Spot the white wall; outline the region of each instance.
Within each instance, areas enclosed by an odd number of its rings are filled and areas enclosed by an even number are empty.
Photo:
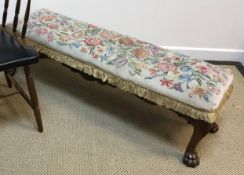
[[[168,0],[62,0],[32,0],[32,11],[42,8],[47,8],[62,13],[71,17],[98,25],[110,29],[142,39],[162,46],[171,47],[182,50],[182,52],[193,55],[201,56],[205,59],[220,59],[224,60],[228,59],[235,60],[244,61],[244,0]]]

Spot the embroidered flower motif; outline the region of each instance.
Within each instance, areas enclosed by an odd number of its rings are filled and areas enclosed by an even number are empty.
[[[189,66],[186,65],[180,68],[181,71],[186,72],[192,71],[192,68]]]
[[[44,15],[46,16],[42,16],[40,17],[41,21],[45,22],[50,21],[57,18],[57,16],[53,15]]]
[[[140,49],[136,49],[134,52],[135,57],[139,59],[141,59],[146,58],[150,56],[150,51],[146,49],[142,49],[138,48]]]
[[[171,56],[169,57],[163,58],[163,60],[169,62],[170,63],[174,62],[177,63],[182,61],[184,59],[178,56]]]
[[[128,60],[124,58],[118,57],[120,58],[116,58],[110,62],[110,63],[114,65],[118,68],[122,67],[128,63]]]
[[[86,38],[84,42],[89,46],[96,46],[101,44],[102,42],[102,40],[98,38],[94,37],[88,37],[90,38]]]
[[[127,37],[119,39],[119,43],[125,45],[130,45],[130,46],[134,44],[134,41],[131,39]]]
[[[160,56],[162,49],[163,48],[159,48],[161,47],[151,45],[150,48],[151,46],[151,51],[153,55],[157,57],[158,56]]]
[[[94,59],[98,59],[99,56],[98,53],[94,52],[92,52],[92,56]]]
[[[48,42],[52,42],[53,41],[53,37],[52,33],[49,33],[47,39],[48,37]]]
[[[162,71],[167,72],[176,70],[176,66],[172,64],[168,63],[161,63],[157,64],[154,68],[156,68]]]
[[[92,30],[97,28],[98,27],[92,24],[89,24],[88,26],[88,30]]]
[[[40,35],[44,35],[48,33],[48,30],[44,28],[39,29],[35,30],[36,34]]]
[[[59,41],[60,41],[65,44],[72,44],[73,42],[73,38],[71,36],[67,35],[60,35],[59,37]]]
[[[84,47],[83,47],[79,50],[84,53],[88,53],[89,49]]]
[[[197,66],[197,67],[199,71],[200,72],[205,74],[208,73],[209,69],[205,66]]]
[[[183,81],[184,82],[189,82],[193,80],[194,78],[193,79],[192,75],[187,74],[183,74],[179,76],[179,80]]]
[[[204,89],[200,87],[196,87],[193,91],[192,93],[199,96],[200,97],[201,97],[205,94],[205,90]]]
[[[192,65],[196,65],[200,62],[198,60],[194,59],[193,58],[190,64],[190,65],[194,66]]]
[[[169,80],[165,79],[162,80],[161,78],[160,82],[161,80],[161,85],[164,86],[165,86],[170,89],[177,90],[175,91],[183,92],[183,90],[181,86],[181,83],[174,83],[173,80]]]
[[[155,75],[157,73],[157,69],[150,68],[149,71],[150,75]]]
[[[55,29],[55,30],[59,28],[59,25],[55,24],[51,24],[53,23],[49,24],[48,23],[48,28],[51,29]]]
[[[110,66],[111,70],[121,68],[121,72],[129,76],[138,76],[134,79],[146,79],[148,82],[156,85],[155,87],[159,86],[182,93],[183,96],[196,97],[203,102],[208,103],[212,103],[214,102],[209,100],[212,95],[218,96],[222,93],[222,87],[230,80],[231,73],[220,67],[189,57],[185,55],[176,53],[137,39],[126,36],[98,27],[94,25],[80,22],[57,14],[46,10],[42,10],[31,16],[29,22],[28,29],[29,35],[38,35],[45,42],[52,42],[53,45],[57,44],[62,46],[63,50],[76,49],[81,53],[80,55],[86,54],[95,59],[97,64],[101,64],[101,67],[105,66]],[[187,95],[183,93],[186,89],[188,93]],[[22,26],[23,21],[20,21]]]
[[[104,52],[104,49],[102,47],[98,46],[97,48],[97,52],[102,53]]]
[[[112,54],[113,54],[118,52],[118,48],[114,46],[109,46],[106,48],[106,52],[111,55]]]
[[[182,61],[182,57],[177,56],[173,56],[172,59],[172,61],[177,62],[181,62]]]
[[[178,71],[177,69],[171,72],[175,75],[180,75],[180,71]]]
[[[169,88],[172,89],[173,89],[180,92],[183,92],[183,90],[181,86],[181,83],[175,83],[177,84],[172,84],[174,85]]]
[[[213,79],[220,83],[224,83],[223,78],[221,76],[217,75],[213,75]]]
[[[220,89],[217,87],[209,86],[207,89],[211,92],[216,95],[219,95],[220,93]]]
[[[143,41],[134,39],[137,40],[135,42],[136,44],[140,44],[145,45],[150,43]]]
[[[77,31],[72,34],[72,35],[75,39],[79,39],[84,36],[85,36],[85,33],[82,31]]]
[[[170,87],[173,85],[173,80],[172,80],[162,79],[164,80],[159,80],[161,81],[161,85],[166,86],[169,88]]]
[[[104,31],[100,32],[100,37],[111,40],[112,40],[116,39],[120,36],[114,32],[103,30]]]
[[[189,95],[189,97],[193,97],[195,95],[199,97],[200,99],[204,99],[205,101],[209,102],[209,97],[208,97],[210,94],[208,91],[200,87],[196,87],[196,89],[195,87]]]
[[[135,67],[138,69],[144,69],[146,67],[145,64],[144,64],[141,62],[137,62],[136,64],[135,62]]]

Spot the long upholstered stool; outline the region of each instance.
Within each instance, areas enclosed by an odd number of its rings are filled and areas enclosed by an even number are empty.
[[[194,127],[194,131],[185,152],[183,159],[183,163],[190,167],[196,167],[199,163],[199,158],[196,151],[196,147],[200,140],[210,132],[212,133],[218,131],[218,125],[215,123],[224,104],[230,94],[232,87],[233,76],[230,71],[203,61],[164,49],[149,43],[127,36],[90,24],[78,21],[46,9],[42,9],[30,15],[26,43],[34,46],[40,53],[45,55],[76,70],[83,72],[83,76],[91,80],[87,75],[118,88],[138,96],[147,101],[169,109],[174,111],[187,120]],[[22,24],[23,20],[18,22]]]

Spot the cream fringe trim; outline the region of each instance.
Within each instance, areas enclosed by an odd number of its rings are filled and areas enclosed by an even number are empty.
[[[129,92],[143,98],[153,102],[159,105],[180,113],[191,117],[195,119],[202,120],[211,123],[215,122],[218,117],[222,107],[229,97],[233,88],[232,84],[225,94],[219,106],[215,111],[209,112],[202,109],[198,109],[187,104],[178,101],[163,95],[135,84],[131,81],[127,81],[103,70],[94,65],[78,60],[70,56],[61,53],[52,49],[46,47],[38,43],[28,40],[30,39],[25,39],[25,43],[29,45],[33,45],[39,52],[45,54],[49,57],[59,62],[67,65],[73,68],[80,70],[89,75],[102,80],[104,82],[108,82],[108,83],[117,87],[122,90]]]

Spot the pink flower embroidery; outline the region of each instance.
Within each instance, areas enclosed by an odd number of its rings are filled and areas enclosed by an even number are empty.
[[[162,79],[164,80],[159,80],[161,81],[161,85],[164,86],[168,87],[169,89],[173,89],[180,92],[183,92],[183,90],[181,86],[181,83],[173,83],[173,80],[172,80]]]
[[[58,29],[59,26],[56,24],[48,24],[48,28],[51,29]]]
[[[52,33],[49,33],[48,36],[48,42],[52,42],[53,41],[53,37]]]
[[[99,55],[95,52],[92,52],[92,57],[95,59],[97,59]]]
[[[150,55],[150,51],[145,49],[136,49],[134,52],[135,57],[139,59],[142,59],[148,57]]]
[[[161,63],[157,64],[154,68],[156,68],[165,72],[171,71],[175,71],[176,70],[176,66],[172,64],[168,63]]]
[[[204,66],[197,66],[197,67],[200,72],[205,74],[208,73],[209,70],[208,67]]]
[[[36,30],[36,33],[39,35],[44,35],[48,33],[48,30],[46,29],[40,29]]]
[[[174,56],[173,58],[172,56],[172,60],[176,62],[181,62],[182,60],[182,58],[178,56]]]
[[[84,42],[89,46],[96,46],[101,44],[102,42],[102,40],[98,38],[94,37],[89,37],[91,38],[86,38]]]
[[[88,26],[88,30],[92,30],[97,28],[98,27],[92,24],[89,24]]]
[[[161,81],[161,85],[166,86],[169,88],[170,87],[173,85],[173,80],[169,80],[163,79],[164,80],[159,80]]]

